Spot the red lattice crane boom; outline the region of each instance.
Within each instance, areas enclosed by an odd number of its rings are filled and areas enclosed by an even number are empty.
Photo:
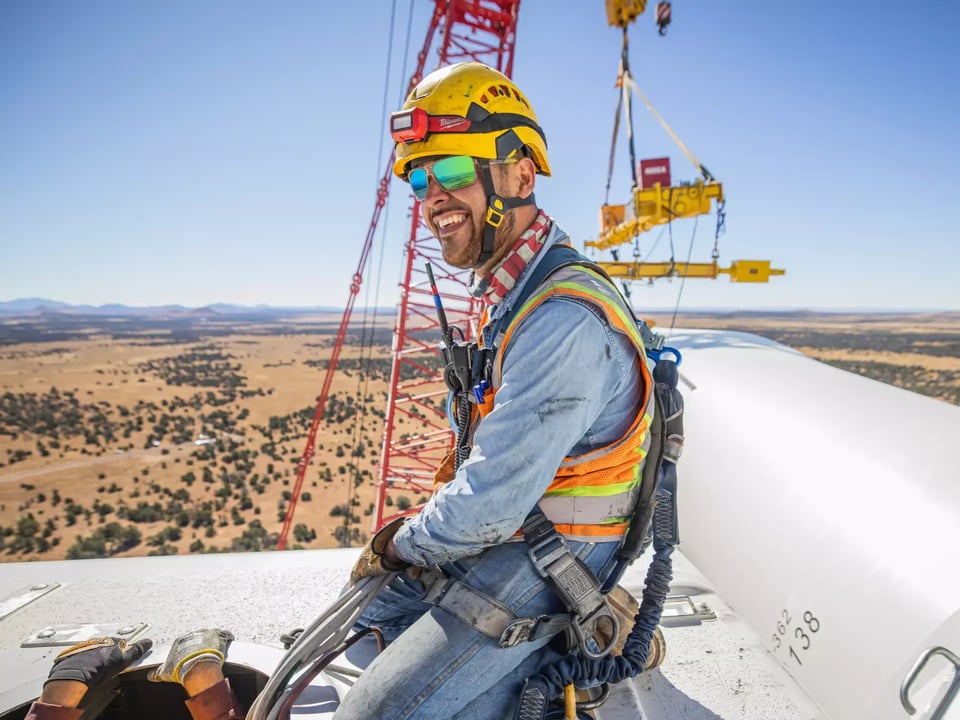
[[[463,329],[467,340],[474,330],[480,311],[479,301],[469,296],[465,288],[471,273],[444,265],[440,245],[420,219],[419,203],[414,200],[411,212],[411,226],[406,248],[404,273],[394,339],[390,386],[385,421],[374,523],[375,530],[400,515],[414,513],[433,490],[433,475],[455,440],[446,413],[447,388],[443,382],[438,347],[440,328],[425,268],[427,260],[432,264],[448,322]],[[447,3],[442,25],[438,66],[472,60],[494,67],[508,76],[512,76],[519,0],[481,2],[461,0]],[[424,427],[425,431],[408,434],[400,432],[399,421],[405,418]],[[403,502],[390,503],[391,494],[399,496],[405,492],[414,496],[410,506]]]
[[[395,505],[399,512],[387,514],[389,493],[405,491],[425,495],[432,493],[432,475],[454,440],[444,409],[446,394],[438,352],[439,327],[423,268],[428,259],[434,267],[448,319],[468,332],[479,314],[479,304],[467,295],[465,288],[469,272],[445,267],[438,243],[420,221],[419,203],[414,200],[411,209],[411,231],[405,247],[405,267],[395,329],[374,523],[376,529],[398,515],[413,512],[418,508]],[[472,59],[496,68],[508,76],[512,75],[517,22],[520,0],[437,0],[407,91],[422,79],[434,39],[439,36],[436,67]],[[323,419],[329,392],[382,210],[388,196],[394,158],[392,151],[377,190],[374,210],[320,392],[276,548],[285,549],[306,472],[314,454],[317,431]],[[397,423],[402,416],[427,426],[427,432],[398,436]]]

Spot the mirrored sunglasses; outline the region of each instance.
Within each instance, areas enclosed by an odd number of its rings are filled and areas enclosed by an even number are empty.
[[[408,173],[407,179],[416,198],[420,201],[424,200],[427,194],[429,178],[432,175],[439,186],[446,191],[452,191],[464,188],[475,182],[477,178],[477,170],[474,158],[467,156],[454,156],[440,159],[429,167],[415,168]]]

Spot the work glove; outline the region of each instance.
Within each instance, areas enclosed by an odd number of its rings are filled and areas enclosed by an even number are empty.
[[[351,572],[350,579],[350,586],[354,585],[362,578],[383,575],[412,568],[411,564],[402,561],[394,562],[384,556],[389,542],[404,523],[404,518],[398,518],[382,528],[372,537],[361,553]],[[408,573],[415,577],[419,575],[421,568],[414,568]]]
[[[155,682],[173,682],[182,683],[183,678],[196,663],[203,661],[217,661],[221,666],[224,661],[227,648],[234,639],[232,632],[216,628],[203,628],[178,637],[174,642],[164,663],[148,675],[149,680]]]
[[[142,639],[129,645],[126,640],[115,637],[101,637],[76,644],[64,650],[56,657],[45,684],[55,681],[75,681],[83,683],[89,688],[110,680],[141,658],[152,647],[152,640]]]

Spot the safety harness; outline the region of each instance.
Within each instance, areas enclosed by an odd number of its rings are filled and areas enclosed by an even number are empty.
[[[557,636],[562,652],[576,650],[579,657],[597,662],[609,656],[619,632],[619,621],[606,596],[615,587],[626,567],[641,554],[653,518],[665,442],[664,413],[656,390],[656,410],[649,432],[651,438],[641,479],[640,492],[626,534],[602,587],[589,568],[572,554],[566,541],[537,505],[526,519],[521,530],[531,561],[565,605],[567,613],[529,618],[519,617],[502,604],[459,580],[439,576],[428,589],[426,598],[480,632],[497,639],[501,647],[511,647],[522,642]],[[429,267],[434,294],[444,338],[445,379],[451,395],[451,419],[457,430],[453,470],[457,470],[470,454],[470,432],[475,406],[483,416],[492,408],[492,382],[498,343],[526,302],[548,278],[562,268],[574,265],[591,269],[616,288],[602,270],[568,245],[554,244],[540,258],[513,304],[483,328],[483,346],[475,342],[454,342],[451,330],[447,327]],[[652,601],[656,618],[642,642],[644,658],[662,609],[664,596]],[[656,339],[643,322],[637,320],[630,309],[630,315],[639,328],[646,345],[659,349]],[[600,648],[598,636],[610,639]]]
[[[647,571],[641,604],[633,618],[633,627],[617,655],[612,653],[598,659],[575,651],[525,681],[513,720],[542,720],[569,716],[550,708],[550,701],[562,694],[569,698],[574,687],[582,684],[607,686],[637,675],[645,669],[650,651],[651,640],[659,623],[672,576],[672,553],[679,540],[676,497],[677,485],[676,465],[683,447],[683,398],[677,387],[677,365],[682,361],[679,352],[662,346],[662,339],[650,333],[648,354],[657,361],[654,372],[657,413],[663,419],[665,442],[651,526],[652,540],[646,533],[640,541],[640,552],[652,541],[654,555]],[[623,569],[627,566],[632,544],[638,539],[632,528],[619,554]],[[612,583],[618,572],[616,567],[603,588],[614,587]],[[676,361],[660,356],[667,351],[675,355]],[[601,696],[592,706],[600,705],[607,695],[601,691]],[[577,704],[577,709],[588,706]]]

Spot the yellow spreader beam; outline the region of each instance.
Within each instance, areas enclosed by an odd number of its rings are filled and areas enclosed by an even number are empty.
[[[768,282],[770,277],[785,275],[785,269],[770,268],[770,261],[762,260],[740,260],[732,262],[728,268],[719,267],[716,261],[709,263],[632,262],[596,262],[610,277],[629,281],[673,277],[682,277],[716,279],[721,274],[729,274],[731,282]]]
[[[688,218],[711,213],[711,200],[723,201],[722,183],[698,181],[688,185],[664,187],[658,183],[649,188],[634,188],[634,217],[626,218],[626,205],[605,205],[601,207],[600,218],[601,231],[598,239],[585,241],[585,246],[603,250],[615,247],[632,241],[637,234],[647,231],[656,226],[677,219]]]

